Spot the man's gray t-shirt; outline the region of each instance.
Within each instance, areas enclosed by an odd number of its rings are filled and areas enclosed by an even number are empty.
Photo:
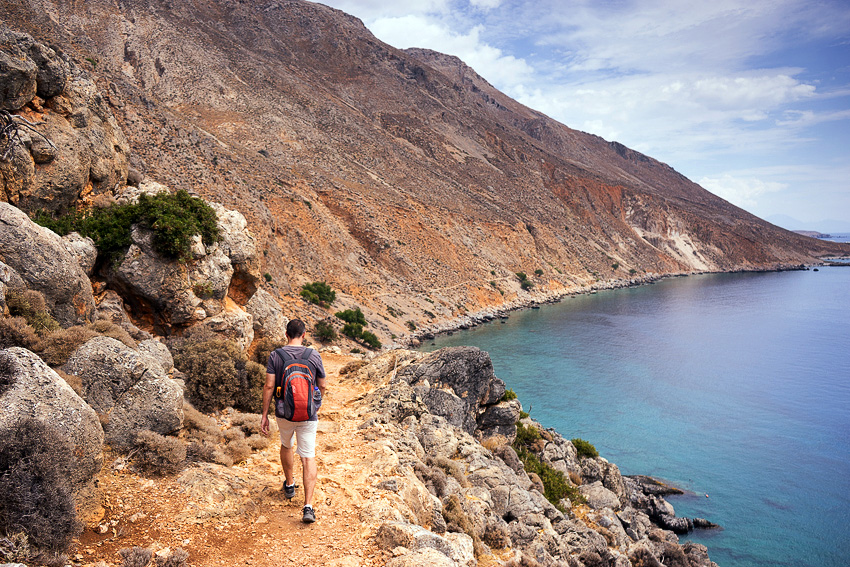
[[[267,365],[266,372],[275,376],[282,375],[285,366],[283,358],[275,350],[270,354]],[[316,349],[312,349],[312,352],[308,360],[316,370],[316,380],[326,378],[326,374],[321,357]],[[296,359],[302,356],[306,347],[300,346],[287,346],[281,347],[286,353]],[[315,416],[311,421],[317,421],[319,417]]]

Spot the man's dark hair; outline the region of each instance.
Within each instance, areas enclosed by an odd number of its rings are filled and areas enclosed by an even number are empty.
[[[291,319],[287,325],[286,330],[286,335],[291,339],[297,338],[303,336],[305,332],[306,328],[304,322],[298,319]]]

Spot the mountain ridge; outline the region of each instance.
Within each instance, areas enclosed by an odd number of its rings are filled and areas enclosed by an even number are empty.
[[[311,320],[327,316],[296,299],[301,284],[324,279],[340,292],[340,306],[361,305],[382,337],[407,333],[409,322],[421,326],[514,301],[642,275],[786,267],[817,262],[817,256],[847,254],[847,248],[815,241],[778,229],[700,188],[669,166],[619,144],[572,129],[505,96],[457,58],[422,49],[397,50],[377,40],[358,19],[331,8],[298,0],[242,2],[231,0],[172,2],[164,0],[91,1],[84,3],[20,0],[0,7],[0,13],[10,25],[61,46],[94,76],[131,144],[130,165],[175,189],[187,189],[244,212],[264,252],[264,266],[282,300]],[[537,273],[531,289],[523,289],[515,272]]]

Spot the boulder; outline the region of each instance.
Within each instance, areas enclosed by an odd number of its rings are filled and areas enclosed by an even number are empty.
[[[240,308],[233,301],[228,300],[223,311],[214,317],[210,317],[202,321],[201,325],[212,331],[235,341],[243,351],[252,343],[254,338],[253,321],[252,316]]]
[[[149,430],[165,435],[182,427],[183,417],[183,399],[182,388],[174,381],[165,376],[159,362],[128,347],[119,341],[108,337],[96,337],[78,348],[63,367],[65,372],[79,376],[82,382],[83,398],[99,413],[104,415],[106,422],[104,430],[106,440],[118,449],[126,449],[132,445],[135,434],[142,430]]]
[[[247,303],[245,309],[253,318],[253,327],[256,335],[273,339],[278,339],[284,337],[286,329],[289,319],[284,315],[278,303],[270,293],[260,287]]]
[[[38,68],[14,42],[8,44],[9,32],[0,34],[0,109],[14,111],[21,108],[36,96]]]
[[[92,276],[98,253],[93,240],[91,238],[82,236],[76,232],[72,232],[62,237],[64,243],[67,251],[74,257],[87,276]]]
[[[620,508],[620,502],[618,496],[613,492],[603,486],[602,482],[598,481],[589,484],[581,485],[579,488],[580,493],[586,498],[590,507],[594,509],[598,509],[609,508],[615,510]]]
[[[398,377],[413,386],[427,387],[428,391],[422,396],[431,413],[442,416],[468,433],[472,433],[476,430],[480,406],[488,406],[498,403],[505,391],[505,383],[495,376],[491,360],[488,353],[475,347],[450,347],[439,350],[408,366],[400,371]]]
[[[387,522],[378,529],[375,538],[379,546],[384,549],[391,550],[401,547],[411,550],[433,549],[439,552],[456,564],[470,567],[477,564],[473,554],[473,547],[472,538],[466,534],[454,533],[441,536],[419,526],[397,522]]]
[[[139,352],[158,362],[164,374],[169,373],[174,367],[174,363],[172,355],[167,346],[161,342],[155,339],[149,339],[139,342],[138,347]]]
[[[94,302],[90,281],[74,257],[68,251],[62,239],[51,231],[32,222],[24,212],[8,203],[0,202],[0,260],[15,270],[28,288],[40,291],[44,296],[51,313],[63,327],[91,322],[94,317]]]
[[[19,290],[25,289],[26,285],[20,275],[10,266],[0,261],[0,283],[4,284],[9,288]]]
[[[483,438],[491,437],[495,435],[500,435],[506,437],[511,443],[516,436],[516,423],[519,418],[521,410],[521,403],[517,400],[510,400],[487,407],[482,414],[478,417],[477,424],[478,434]]]
[[[23,348],[13,347],[0,352],[0,359],[12,360],[9,384],[5,391],[0,391],[0,427],[12,427],[26,418],[34,418],[58,430],[69,439],[74,448],[75,461],[71,468],[71,483],[75,492],[82,490],[101,469],[103,459],[102,450],[104,433],[96,413],[60,376],[33,353]]]

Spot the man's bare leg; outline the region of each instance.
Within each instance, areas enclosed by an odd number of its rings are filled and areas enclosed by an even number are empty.
[[[285,484],[290,486],[294,484],[293,467],[294,469],[294,452],[293,448],[287,448],[281,445],[280,454],[281,463],[285,477]]]
[[[317,465],[314,457],[309,458],[305,457],[301,457],[303,473],[303,478],[305,497],[305,505],[309,505],[312,506],[313,495],[315,486],[317,479]]]

